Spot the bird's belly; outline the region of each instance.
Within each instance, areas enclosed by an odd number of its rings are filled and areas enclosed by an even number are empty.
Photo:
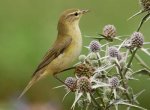
[[[71,67],[71,65],[70,65],[79,55],[81,51],[82,45],[83,44],[71,44],[66,50],[51,62],[48,66],[47,71],[52,71],[52,74],[55,74],[67,68]]]

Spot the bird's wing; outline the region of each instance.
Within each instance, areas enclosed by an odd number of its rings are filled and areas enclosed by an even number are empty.
[[[38,66],[37,68],[33,74],[33,76],[35,76],[37,72],[46,66],[50,63],[52,62],[50,61],[52,61],[61,54],[62,54],[65,49],[69,46],[72,40],[72,38],[70,37],[65,37],[63,38],[58,38],[58,39],[54,44],[54,45],[46,54],[42,61]]]

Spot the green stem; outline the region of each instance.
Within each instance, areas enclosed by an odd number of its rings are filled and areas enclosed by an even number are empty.
[[[102,110],[102,107],[98,104],[96,100],[90,92],[90,95],[92,100],[98,108],[98,110]]]
[[[96,92],[98,96],[99,96],[103,106],[105,109],[105,104],[101,96],[101,95],[97,89]]]
[[[124,80],[126,80],[123,73],[122,72],[120,66],[117,64],[116,64],[121,78],[122,79],[121,82],[124,88],[126,89],[127,87],[126,81]],[[128,93],[127,92],[126,90],[125,93],[125,94],[127,98],[131,103],[132,101]],[[132,57],[132,59],[133,59],[133,58]]]
[[[105,110],[109,110],[110,106],[110,104],[109,106],[111,99],[112,101],[113,95],[113,90],[112,88],[109,96],[109,100],[106,105]]]
[[[128,64],[127,63],[127,68],[124,70],[123,75],[125,75],[128,70],[129,67],[130,69],[131,64],[136,53],[138,49],[137,47],[133,52]]]
[[[101,64],[101,63],[99,55],[98,54],[100,53],[96,53],[97,58],[99,66],[100,68]]]

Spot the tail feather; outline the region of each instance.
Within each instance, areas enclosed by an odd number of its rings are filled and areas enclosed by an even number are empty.
[[[29,90],[34,83],[38,81],[39,78],[35,77],[34,76],[25,88],[21,94],[18,98],[19,99]]]

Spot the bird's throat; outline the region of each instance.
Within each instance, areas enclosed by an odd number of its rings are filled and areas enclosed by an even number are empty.
[[[59,23],[58,26],[58,34],[65,35],[73,36],[76,35],[74,36],[81,34],[79,26],[79,23],[77,22],[73,22],[75,23]]]

